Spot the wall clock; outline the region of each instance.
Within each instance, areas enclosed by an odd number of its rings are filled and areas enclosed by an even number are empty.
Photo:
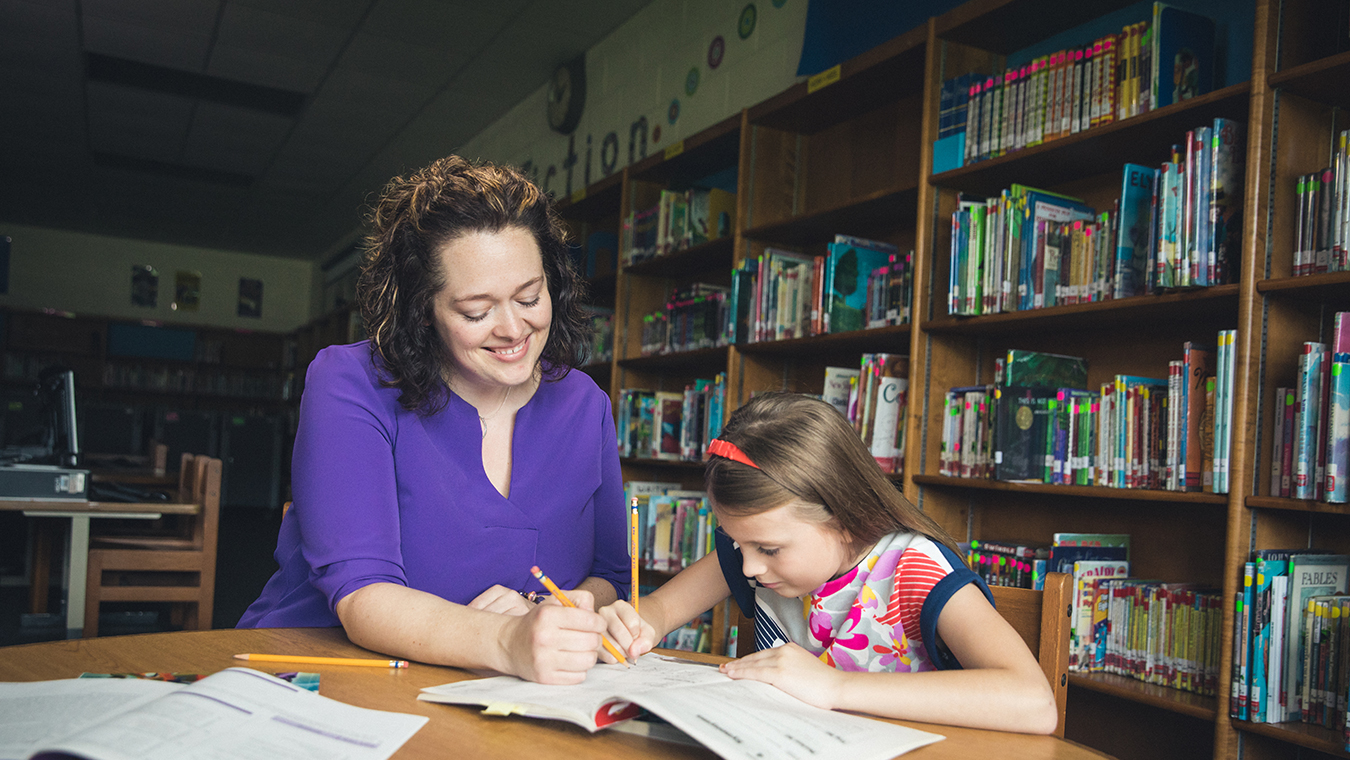
[[[586,92],[586,81],[584,55],[557,66],[550,80],[547,90],[547,118],[550,128],[561,134],[570,134],[578,125],[584,105]]]

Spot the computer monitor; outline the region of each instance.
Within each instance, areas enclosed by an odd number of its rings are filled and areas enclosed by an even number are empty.
[[[74,372],[66,367],[55,366],[44,369],[39,376],[39,399],[48,427],[45,444],[48,450],[47,462],[61,466],[72,467],[79,464],[81,452],[77,421]]]

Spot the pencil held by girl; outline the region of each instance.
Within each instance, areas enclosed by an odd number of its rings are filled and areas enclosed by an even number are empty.
[[[720,525],[713,551],[642,600],[641,616],[622,600],[601,609],[611,638],[633,658],[653,648],[666,634],[729,596],[755,621],[756,653],[720,666],[731,678],[761,680],[816,706],[911,720],[1032,733],[1053,733],[1058,717],[1054,696],[1038,663],[1019,636],[993,607],[986,586],[959,558],[950,535],[903,497],[872,458],[850,424],[828,403],[797,394],[760,394],[733,414],[719,438],[710,443],[704,486]]]

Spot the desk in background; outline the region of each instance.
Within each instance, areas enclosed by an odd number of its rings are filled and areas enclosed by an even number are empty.
[[[66,558],[67,586],[66,610],[67,638],[78,638],[83,634],[90,530],[90,520],[98,518],[136,519],[156,519],[166,514],[198,514],[201,504],[165,502],[135,503],[22,499],[0,499],[0,511],[21,511],[26,517],[48,517],[70,519],[71,529]],[[40,579],[45,595],[45,579]]]
[[[460,757],[547,760],[574,760],[579,757],[618,760],[717,757],[707,749],[658,741],[620,732],[589,733],[566,722],[513,717],[484,717],[474,708],[417,701],[420,688],[476,677],[468,671],[413,663],[409,669],[397,669],[257,663],[258,669],[273,673],[299,669],[320,671],[320,694],[357,706],[423,715],[431,721],[393,756],[401,760],[444,757],[450,753]],[[251,652],[370,658],[373,654],[350,643],[340,628],[190,631],[55,642],[0,648],[0,681],[28,681],[78,677],[80,673],[161,672],[208,673],[243,664],[231,656]],[[905,760],[968,760],[973,757],[1015,757],[1019,760],[1100,760],[1108,756],[1058,738],[895,721],[908,726],[944,735],[947,739],[904,755]],[[721,661],[727,658],[670,652],[702,661]]]

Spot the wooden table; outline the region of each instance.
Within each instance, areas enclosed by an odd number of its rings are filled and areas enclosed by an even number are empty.
[[[76,639],[83,635],[87,564],[91,519],[102,518],[135,519],[157,519],[166,514],[197,514],[201,508],[199,504],[166,502],[131,503],[28,499],[0,499],[0,511],[21,511],[26,517],[44,517],[65,518],[71,520],[71,529],[66,558],[67,576],[66,618],[67,624],[67,638]],[[41,583],[45,592],[46,578],[34,578]]]
[[[273,673],[297,669],[321,672],[320,694],[354,705],[429,716],[430,721],[396,754],[402,760],[443,757],[560,759],[715,758],[704,748],[663,742],[618,732],[589,733],[566,722],[515,717],[484,717],[477,708],[420,702],[415,698],[421,688],[476,677],[468,671],[413,663],[408,669],[246,663],[231,658],[236,653],[300,653],[324,656],[369,657],[375,655],[350,643],[340,628],[191,631],[53,642],[0,648],[0,681],[26,681],[76,677],[81,673],[158,672],[208,673],[245,663]],[[904,755],[907,760],[965,760],[982,757],[1013,757],[1019,760],[1099,760],[1107,755],[1058,738],[897,721],[901,724],[947,736],[945,740]],[[676,653],[705,661],[720,661],[726,658]],[[972,709],[979,709],[978,700],[972,699]]]

